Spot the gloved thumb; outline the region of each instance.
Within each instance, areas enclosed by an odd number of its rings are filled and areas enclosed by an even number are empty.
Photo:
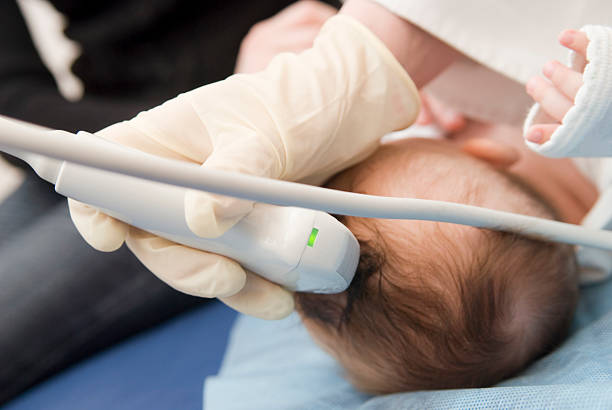
[[[215,238],[222,235],[239,221],[253,209],[253,202],[199,191],[188,191],[185,196],[185,220],[190,230],[200,237],[209,238]]]
[[[98,251],[109,252],[117,250],[124,242],[128,232],[129,227],[124,223],[113,218],[87,205],[69,198],[68,202],[71,219],[80,234],[88,244]]]
[[[220,236],[233,226],[253,209],[253,202],[245,200],[193,190],[187,192],[184,199],[186,223],[193,233],[201,237],[212,238]],[[262,142],[257,140],[251,140],[247,138],[233,139],[228,138],[224,144],[218,144],[202,166],[203,169],[213,169],[262,176],[270,178],[275,178],[279,176],[278,159],[274,157],[273,150],[262,148]]]
[[[246,282],[244,286],[237,294],[227,297],[220,297],[219,299],[228,306],[242,313],[262,319],[271,320],[276,320],[284,318],[294,311],[294,302],[293,293],[276,284],[266,280],[256,274],[246,271]]]

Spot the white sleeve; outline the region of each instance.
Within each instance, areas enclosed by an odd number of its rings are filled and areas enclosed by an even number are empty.
[[[393,12],[447,43],[477,62],[514,80],[524,83],[532,76],[538,73],[545,62],[553,58],[563,58],[565,53],[561,47],[556,47],[558,34],[564,29],[580,27],[587,24],[595,24],[612,26],[612,3],[608,0],[584,0],[573,2],[560,2],[556,0],[460,0],[373,0]]]
[[[560,2],[556,0],[385,0],[373,0],[394,13],[450,45],[464,54],[466,58],[455,63],[428,86],[427,90],[454,109],[468,116],[482,121],[503,123],[521,126],[532,101],[524,91],[524,85],[529,78],[538,74],[546,61],[553,59],[564,59],[565,51],[557,43],[557,36],[563,29],[580,27],[586,24],[612,25],[612,2],[608,0],[585,0],[574,2]]]

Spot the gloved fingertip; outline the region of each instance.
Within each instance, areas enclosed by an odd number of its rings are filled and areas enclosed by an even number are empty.
[[[197,275],[204,279],[200,281],[199,285],[191,289],[197,296],[210,298],[215,297],[230,297],[236,294],[243,289],[246,283],[246,274],[242,267],[237,263],[227,258],[219,256],[217,262],[213,265],[208,267]]]
[[[132,227],[126,240],[127,246],[142,263],[154,274],[176,290],[195,296],[208,298],[229,296],[238,293],[246,284],[246,271],[235,261],[223,256],[206,252],[176,243],[148,232]]]
[[[216,238],[222,235],[233,226],[248,213],[252,210],[252,202],[216,195],[195,191],[189,191],[185,196],[185,220],[190,230],[198,236],[206,238]]]
[[[68,201],[71,218],[77,230],[83,238],[90,246],[99,251],[106,252],[112,252],[120,248],[124,242],[129,229],[128,225],[105,214],[96,209],[82,203],[69,199]]]
[[[95,249],[102,252],[113,252],[119,249],[123,245],[125,237],[125,234],[113,229],[109,232],[94,236],[90,238],[86,238],[86,242]]]
[[[230,297],[220,298],[221,301],[233,309],[241,313],[261,319],[268,320],[279,320],[288,316],[294,311],[295,307],[293,296],[289,293],[269,300],[268,303],[262,304],[254,304],[246,302],[240,293]]]
[[[274,283],[270,282],[255,274],[247,271],[247,281],[243,289],[233,296],[221,298],[223,302],[232,308],[242,313],[265,320],[277,320],[288,316],[294,311],[295,305],[293,293],[282,287]]]
[[[295,304],[293,296],[289,293],[287,293],[286,297],[280,297],[276,299],[275,303],[269,306],[268,308],[256,313],[255,316],[266,320],[279,320],[284,318],[290,315],[295,309]]]

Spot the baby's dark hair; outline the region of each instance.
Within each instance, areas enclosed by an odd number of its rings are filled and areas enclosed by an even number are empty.
[[[517,234],[429,221],[399,221],[346,217],[341,220],[361,242],[361,257],[354,280],[346,291],[338,295],[296,294],[296,306],[312,336],[341,363],[353,384],[361,390],[373,393],[388,393],[427,389],[482,387],[494,384],[518,372],[535,359],[549,352],[562,341],[569,327],[578,298],[577,267],[573,247],[533,239]],[[556,214],[544,199],[519,180],[455,149],[449,143],[423,140],[412,140],[384,146],[365,162],[340,174],[329,185],[374,195],[396,195],[456,202],[553,219]]]
[[[361,242],[361,257],[355,277],[347,291],[339,295],[296,293],[297,308],[315,339],[343,365],[349,378],[358,389],[371,393],[391,393],[411,390],[480,387],[492,385],[518,372],[535,359],[549,352],[562,341],[568,329],[578,297],[577,270],[574,253],[570,246],[539,241],[515,234],[431,222],[426,230],[406,238],[401,252],[393,252],[388,239],[375,232],[373,240]],[[458,230],[452,235],[448,234],[449,227]]]

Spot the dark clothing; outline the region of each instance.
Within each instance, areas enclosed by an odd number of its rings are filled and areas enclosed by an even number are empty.
[[[80,360],[137,332],[157,324],[196,305],[201,300],[177,292],[148,272],[126,247],[109,254],[97,252],[85,243],[71,224],[65,200],[59,201],[43,180],[30,177],[15,193],[0,205],[0,402],[7,400],[38,381]]]
[[[115,122],[133,117],[139,111],[155,106],[179,93],[226,77],[232,73],[241,40],[253,24],[274,14],[294,0],[239,1],[235,0],[52,0],[53,5],[68,18],[67,36],[81,44],[82,54],[73,65],[73,72],[84,82],[85,96],[80,102],[68,102],[59,94],[54,80],[37,54],[19,9],[13,0],[0,1],[0,113],[53,128],[95,131]],[[0,404],[42,379],[111,344],[199,303],[200,299],[178,293],[154,277],[124,248],[112,254],[103,254],[90,249],[78,235],[69,220],[64,200],[52,191],[52,187],[30,173],[23,186],[0,207]]]
[[[95,0],[88,1],[66,0],[51,0],[56,8],[67,16],[69,24],[65,34],[82,46],[82,54],[73,64],[73,71],[84,83],[85,97],[77,103],[71,103],[61,97],[52,77],[38,56],[16,3],[11,0],[0,2],[0,113],[46,126],[71,131],[83,130],[96,131],[115,122],[133,117],[138,111],[155,106],[180,93],[231,75],[241,40],[253,24],[272,15],[294,1],[291,0],[260,0],[256,1],[220,0]]]

